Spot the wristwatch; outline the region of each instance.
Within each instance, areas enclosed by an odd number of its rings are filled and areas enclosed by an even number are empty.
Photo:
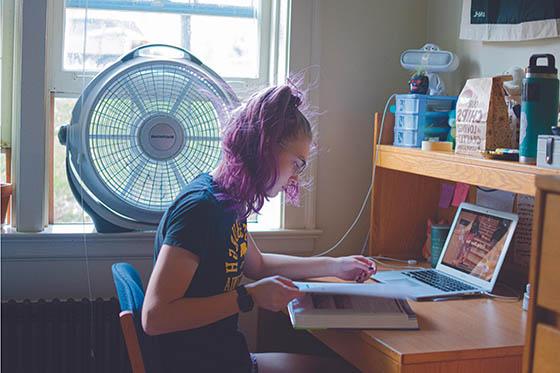
[[[237,299],[237,303],[241,312],[248,312],[252,310],[254,306],[254,302],[252,297],[251,296],[248,292],[244,285],[242,285],[238,287],[237,286],[236,291],[238,295]]]

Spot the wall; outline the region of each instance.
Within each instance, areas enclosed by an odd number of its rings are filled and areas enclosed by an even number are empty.
[[[316,159],[317,174],[314,182],[316,189],[316,226],[324,232],[316,242],[315,254],[330,247],[344,234],[357,215],[370,184],[372,157],[373,113],[382,110],[387,98],[394,92],[404,92],[409,74],[399,64],[400,53],[406,49],[421,47],[425,43],[426,27],[425,17],[426,1],[348,1],[324,0],[317,1],[293,1],[292,30],[291,71],[298,71],[311,65],[320,65],[320,76],[315,95],[321,114],[318,125],[319,147]],[[358,253],[363,245],[369,223],[369,204],[356,228],[333,254],[338,255]]]
[[[514,65],[524,68],[528,65],[530,55],[540,53],[551,53],[555,55],[558,66],[560,63],[560,38],[556,38],[519,42],[484,42],[464,40],[459,40],[459,35],[462,4],[461,0],[428,0],[427,33],[427,39],[437,44],[443,49],[452,51],[460,57],[460,67],[456,72],[448,74],[441,74],[449,89],[448,94],[458,94],[466,79],[473,77],[480,77],[498,75]]]

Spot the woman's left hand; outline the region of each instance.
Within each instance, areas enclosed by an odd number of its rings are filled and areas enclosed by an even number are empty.
[[[361,283],[370,278],[372,274],[376,273],[377,268],[376,267],[375,262],[361,255],[356,255],[352,256],[334,258],[334,264],[333,268],[334,276],[344,280],[356,281]]]

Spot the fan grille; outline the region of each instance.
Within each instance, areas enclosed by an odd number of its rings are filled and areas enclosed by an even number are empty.
[[[220,123],[227,116],[228,110],[213,82],[196,71],[174,63],[166,61],[135,66],[112,79],[104,88],[93,105],[87,130],[89,153],[96,172],[107,188],[126,203],[143,209],[163,211],[173,200],[182,188],[201,172],[208,172],[216,166],[220,157]],[[165,150],[168,146],[164,144],[162,156],[156,157],[145,149],[153,145],[146,124],[154,119],[155,115],[168,133],[176,133],[169,143],[175,142],[173,153],[166,154]]]

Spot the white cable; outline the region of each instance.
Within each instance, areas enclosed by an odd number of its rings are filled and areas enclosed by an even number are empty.
[[[516,302],[520,300],[521,296],[507,296],[499,295],[485,291],[483,294],[494,300],[510,302]],[[509,290],[510,292],[515,294],[516,290],[510,287],[503,283],[501,283],[500,286],[505,288]]]
[[[518,297],[510,296],[506,296],[498,295],[488,292],[484,291],[483,294],[493,300],[507,302],[517,302],[521,299]]]
[[[374,184],[375,174],[378,158],[379,150],[379,146],[381,142],[386,113],[391,100],[395,97],[396,94],[392,94],[387,101],[383,112],[377,144],[377,146],[375,146],[373,168],[371,182],[359,212],[354,221],[344,235],[340,238],[336,244],[329,249],[317,254],[313,255],[314,257],[321,256],[328,254],[336,249],[346,238],[349,234],[354,228],[358,222],[366,206]]]
[[[369,239],[369,237],[371,233],[371,228],[369,228],[363,243],[362,248],[359,254],[363,256],[365,253]]]
[[[375,257],[367,257],[377,263],[379,266],[392,269],[399,270],[416,269],[425,270],[426,268],[418,266],[408,265],[394,265],[386,263],[381,260],[380,260]]]
[[[414,266],[418,264],[417,260],[411,259],[405,260],[393,258],[385,256],[367,256],[372,260],[378,259],[377,260],[378,263],[384,265],[382,266],[387,266],[386,264],[381,262],[381,260],[389,261],[393,261],[403,263],[407,265],[407,267]],[[371,229],[370,227],[366,236],[364,243],[360,252],[360,255],[364,255],[366,250],[368,241],[370,237]],[[399,268],[404,268],[401,266],[399,266]],[[421,268],[419,267],[412,267],[415,268]]]
[[[404,259],[399,259],[383,256],[372,256],[369,258],[372,258],[382,260],[398,262],[408,264],[406,265],[411,265],[413,266],[417,264],[417,261],[413,259],[403,260]]]
[[[377,263],[380,267],[403,270],[404,269],[426,269],[418,266],[411,265],[413,261],[416,265],[416,260],[403,260],[392,258],[381,256],[371,256],[367,257]],[[408,264],[406,265],[392,265],[384,262],[379,259],[381,259],[400,262]],[[251,241],[257,250],[261,251],[258,246],[251,233],[248,230],[247,233]],[[366,247],[367,239],[364,244],[364,248]]]

